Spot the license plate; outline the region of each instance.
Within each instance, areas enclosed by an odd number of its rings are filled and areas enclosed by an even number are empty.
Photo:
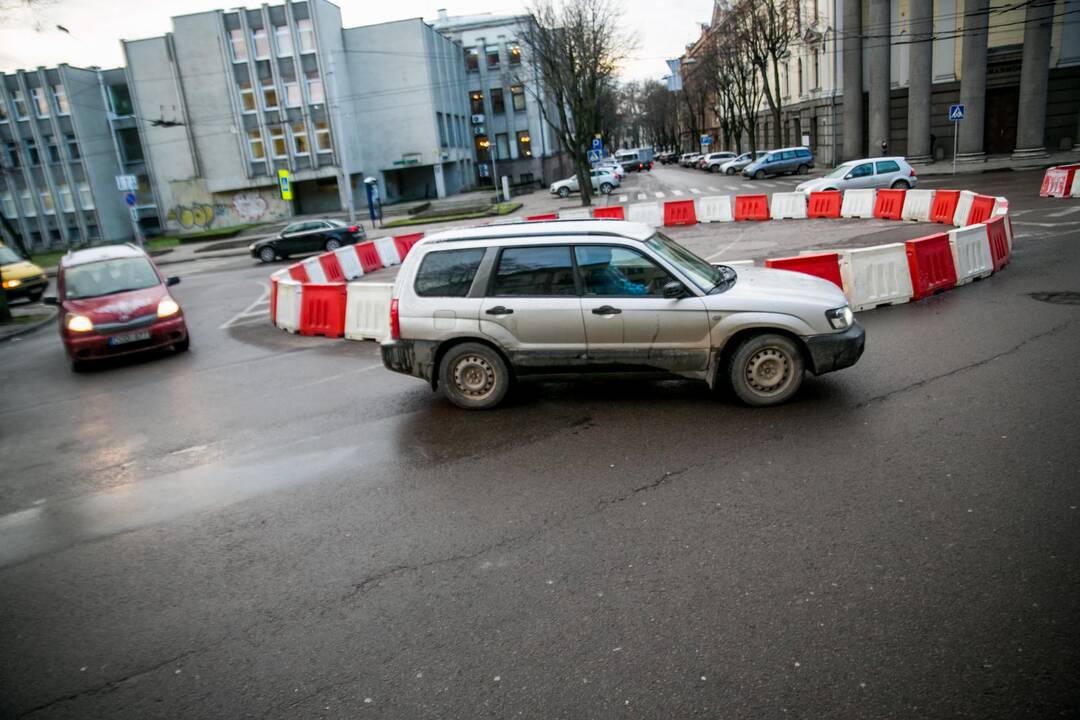
[[[109,345],[113,346],[131,343],[150,339],[152,333],[148,330],[141,331],[111,336],[108,341]]]

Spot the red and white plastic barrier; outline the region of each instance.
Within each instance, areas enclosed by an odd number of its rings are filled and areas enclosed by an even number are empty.
[[[770,201],[770,214],[772,219],[807,219],[807,196],[801,192],[777,192],[772,194]]]
[[[1041,197],[1080,197],[1080,183],[1077,179],[1080,175],[1080,164],[1072,164],[1052,167],[1046,170],[1039,193]]]
[[[911,299],[913,291],[905,244],[901,243],[891,243],[885,245],[841,251],[840,256],[840,271],[843,282],[843,288],[853,311],[857,312],[883,305],[906,303]]]
[[[957,277],[957,285],[963,285],[978,279],[990,276],[993,271],[993,261],[990,251],[985,225],[979,224],[949,231],[950,240]]]
[[[841,209],[841,216],[845,218],[855,218],[870,219],[874,217],[873,213],[875,202],[875,189],[854,189],[844,191]]]
[[[707,196],[697,199],[696,213],[699,223],[724,222],[730,222],[734,220],[730,195],[721,195],[719,196]]]
[[[344,336],[349,339],[360,340],[370,339],[380,342],[390,336],[389,317],[393,283],[350,282],[346,288],[344,323]]]

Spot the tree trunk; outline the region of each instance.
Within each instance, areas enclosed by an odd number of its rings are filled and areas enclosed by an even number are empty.
[[[779,84],[779,74],[778,63],[774,58],[773,67],[773,73],[776,91],[776,95],[772,110],[775,125],[773,134],[775,147],[780,147],[784,145],[784,141],[782,138],[782,97]]]
[[[587,160],[587,153],[579,147],[576,154],[575,163],[581,196],[581,205],[587,207],[592,205],[591,168]]]

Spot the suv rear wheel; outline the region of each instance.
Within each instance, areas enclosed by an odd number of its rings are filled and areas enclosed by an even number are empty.
[[[798,166],[797,171],[796,171],[798,175],[804,175],[809,172],[809,168],[807,164],[802,164]]]
[[[777,334],[760,334],[744,340],[730,356],[727,367],[728,377],[733,390],[740,400],[750,406],[761,407],[781,404],[795,394],[801,385],[804,375],[804,361],[799,347],[788,337]]]
[[[511,381],[511,373],[502,357],[490,347],[477,343],[464,343],[451,348],[442,358],[439,369],[439,382],[446,396],[453,404],[466,409],[490,409],[498,405],[505,397]]]

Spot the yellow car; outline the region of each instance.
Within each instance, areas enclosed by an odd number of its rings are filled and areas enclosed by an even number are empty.
[[[0,244],[0,277],[8,300],[23,298],[29,298],[32,303],[38,301],[48,286],[48,278],[40,267],[22,258],[10,248]]]

